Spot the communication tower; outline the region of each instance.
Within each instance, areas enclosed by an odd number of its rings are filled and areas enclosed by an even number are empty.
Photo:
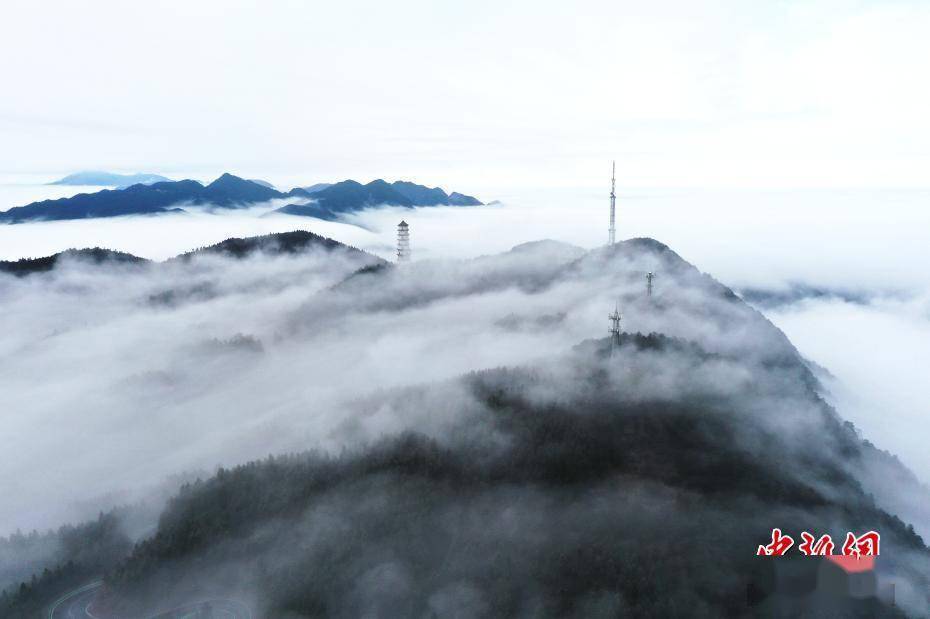
[[[612,173],[611,184],[610,203],[609,230],[609,245],[613,245],[615,242],[615,205],[616,201],[615,188],[615,160],[612,163]]]
[[[609,332],[611,337],[610,352],[611,356],[620,346],[620,332],[621,334],[620,325],[622,316],[620,315],[618,304],[612,313],[608,317],[610,321],[610,325]]]

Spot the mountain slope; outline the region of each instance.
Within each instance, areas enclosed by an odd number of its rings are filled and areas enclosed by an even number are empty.
[[[31,221],[65,220],[147,214],[160,214],[183,211],[173,206],[181,204],[206,205],[223,208],[232,208],[289,196],[271,188],[226,173],[205,187],[192,179],[173,182],[160,182],[149,185],[137,184],[124,189],[106,190],[91,194],[79,194],[73,197],[42,201],[0,212],[0,223],[23,223]]]
[[[152,184],[158,182],[171,182],[169,178],[156,174],[143,173],[135,174],[119,174],[102,171],[81,171],[48,184],[53,185],[95,186],[111,186],[122,188],[137,184]]]
[[[313,217],[326,220],[337,220],[344,214],[379,206],[421,207],[442,206],[471,206],[483,204],[475,198],[456,192],[448,194],[439,187],[432,188],[405,181],[396,181],[391,184],[379,179],[364,185],[352,180],[348,180],[314,189],[308,196],[313,201],[300,204],[291,204],[276,210],[277,213]]]
[[[432,189],[401,181],[390,184],[382,180],[373,181],[365,185],[349,180],[331,185],[319,184],[306,189],[295,188],[287,192],[280,192],[267,183],[247,180],[225,173],[206,186],[191,180],[154,182],[150,184],[136,184],[122,189],[108,190],[65,198],[35,202],[0,213],[0,223],[18,224],[34,221],[47,221],[148,214],[160,214],[183,211],[177,205],[203,205],[220,208],[234,208],[289,197],[314,200],[308,204],[290,205],[276,211],[286,214],[308,215],[331,220],[342,214],[382,205],[399,206],[471,205],[480,203],[476,199],[456,193],[448,196],[439,188]]]
[[[146,185],[137,184],[122,190],[105,190],[91,194],[79,194],[73,197],[39,201],[20,207],[15,207],[0,213],[0,223],[23,223],[31,221],[64,220],[142,214],[156,214],[172,212],[172,205],[191,200],[204,189],[197,181],[186,180],[174,182],[163,182]]]
[[[268,255],[295,254],[314,249],[339,250],[362,259],[365,263],[376,264],[385,263],[382,259],[358,249],[308,231],[299,230],[245,238],[231,238],[210,246],[199,248],[171,258],[168,262],[180,260],[188,261],[196,257],[208,255],[219,255],[227,257],[244,258],[257,253]],[[15,261],[0,261],[0,272],[22,277],[31,274],[51,271],[63,263],[68,261],[91,266],[140,265],[153,264],[149,260],[123,252],[100,248],[71,249],[48,256],[37,258],[26,258]]]
[[[230,238],[216,244],[179,255],[172,260],[186,260],[196,256],[209,255],[221,255],[229,257],[243,258],[257,252],[274,255],[300,253],[312,249],[335,250],[341,250],[365,259],[372,263],[383,263],[383,260],[356,248],[344,244],[329,238],[318,235],[308,231],[298,230],[284,233],[276,233],[260,236],[244,238]]]
[[[265,616],[436,615],[513,616],[532,610],[533,616],[735,616],[748,613],[746,576],[756,568],[755,548],[774,525],[788,530],[880,529],[886,554],[927,553],[919,537],[867,497],[846,466],[865,447],[802,382],[791,382],[791,371],[729,363],[766,382],[789,380],[789,395],[806,399],[826,449],[800,448],[772,419],[752,409],[760,403],[699,385],[693,392],[643,400],[626,393],[630,379],[669,363],[682,365],[680,372],[697,373],[715,358],[699,347],[663,336],[626,335],[612,357],[605,341],[591,342],[571,354],[533,367],[482,371],[449,384],[408,389],[358,402],[357,415],[364,419],[385,406],[418,419],[430,415],[421,406],[465,396],[452,429],[438,438],[406,433],[335,458],[309,454],[280,457],[225,470],[204,483],[185,488],[163,513],[156,536],[140,545],[109,581],[127,610],[152,607],[167,592],[196,583],[210,594],[248,596]],[[896,616],[895,609],[873,600],[829,600],[831,610],[861,611],[867,616]],[[910,565],[897,565],[898,576],[926,582]],[[746,438],[757,437],[755,450],[746,450]],[[217,584],[213,574],[237,575]],[[201,577],[202,565],[210,565],[210,578]]]
[[[0,261],[0,273],[6,273],[22,277],[30,274],[51,271],[64,261],[73,261],[85,264],[98,265],[112,265],[119,264],[142,265],[149,262],[145,259],[130,254],[101,248],[91,248],[89,249],[71,249],[48,256],[39,258],[26,258],[15,261]]]
[[[454,263],[413,263],[403,268],[370,268],[312,298],[294,313],[295,331],[336,332],[355,316],[395,316],[514,290],[549,299],[547,309],[567,313],[554,332],[577,320],[578,305],[595,289],[620,302],[628,327],[613,353],[606,340],[592,340],[526,364],[474,372],[449,380],[350,397],[340,437],[355,448],[336,456],[308,453],[251,462],[184,489],[162,513],[157,531],[110,575],[111,602],[129,613],[182,602],[192,589],[200,595],[249,599],[264,616],[618,616],[735,616],[765,613],[775,603],[816,615],[826,608],[852,616],[900,616],[879,598],[855,600],[811,594],[794,601],[773,595],[747,601],[747,590],[760,563],[754,552],[776,526],[797,537],[799,532],[881,531],[884,575],[919,591],[927,582],[927,547],[897,515],[869,472],[879,453],[821,399],[818,382],[784,334],[729,290],[653,239],[636,239],[582,254],[558,243],[530,243],[502,255]],[[644,273],[658,273],[654,296],[644,296]]]
[[[246,204],[267,201],[276,198],[280,198],[286,195],[264,184],[239,178],[228,173],[225,173],[204,188],[196,198],[196,203],[207,203],[218,206],[227,207],[237,204]]]
[[[654,239],[635,239],[590,252],[552,241],[523,244],[503,254],[462,261],[424,261],[393,267],[382,261],[355,269],[354,261],[310,291],[305,284],[312,260],[213,260],[172,263],[183,277],[199,277],[227,300],[173,316],[165,305],[154,312],[162,327],[196,315],[198,332],[210,327],[210,309],[220,309],[223,329],[238,328],[249,305],[256,303],[264,354],[199,356],[189,365],[162,350],[158,385],[145,384],[144,398],[133,397],[134,420],[154,415],[159,425],[181,417],[183,435],[194,423],[208,429],[209,441],[197,444],[197,461],[221,461],[208,446],[231,442],[242,463],[185,487],[163,510],[156,529],[108,570],[106,604],[124,616],[143,616],[194,600],[229,598],[247,602],[260,617],[364,616],[576,617],[641,616],[794,616],[894,616],[925,602],[929,556],[902,496],[927,506],[927,490],[895,460],[866,441],[823,400],[817,380],[785,335],[727,288]],[[881,531],[880,579],[896,583],[896,607],[877,597],[850,599],[813,589],[783,597],[764,574],[791,561],[754,557],[776,526],[798,539],[800,530],[832,534],[841,545],[845,531]],[[603,339],[608,312],[618,305],[623,315],[619,347]],[[291,455],[240,457],[254,435],[259,448]],[[283,263],[294,268],[285,284],[269,282],[269,272]],[[284,309],[266,301],[270,289],[287,284]],[[211,251],[238,256],[243,240],[231,240]],[[175,467],[184,452],[159,446]],[[221,287],[237,271],[249,273],[249,280]],[[94,337],[109,333],[95,311]],[[509,327],[515,311],[532,329]],[[242,405],[246,422],[237,435],[236,407]],[[644,289],[647,272],[656,273],[652,296]],[[202,425],[210,414],[219,414],[221,428]],[[125,311],[119,312],[117,333],[127,333]],[[171,341],[169,332],[159,329],[157,341]],[[174,406],[188,392],[188,406]]]

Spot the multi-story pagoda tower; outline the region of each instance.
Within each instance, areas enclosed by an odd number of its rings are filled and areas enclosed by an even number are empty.
[[[397,230],[397,263],[410,262],[411,254],[409,236],[409,226],[405,221],[401,221],[398,225]]]

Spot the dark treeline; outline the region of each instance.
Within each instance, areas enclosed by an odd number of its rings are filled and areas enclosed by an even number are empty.
[[[156,534],[136,547],[131,557],[109,576],[109,584],[127,613],[163,604],[166,591],[180,599],[201,595],[244,597],[267,617],[446,616],[457,612],[465,616],[737,616],[757,611],[746,602],[755,549],[776,525],[790,531],[881,528],[884,550],[926,552],[911,528],[878,507],[849,472],[848,463],[870,448],[799,380],[796,391],[808,394],[832,448],[799,448],[738,398],[717,396],[645,400],[625,394],[611,374],[636,371],[636,357],[673,355],[700,365],[707,357],[694,347],[659,336],[624,336],[623,355],[607,357],[583,348],[554,367],[504,368],[471,374],[459,381],[480,406],[480,413],[462,414],[453,431],[439,438],[409,432],[336,456],[313,453],[283,456],[219,471],[214,478],[186,486],[162,514]],[[899,616],[875,598],[839,609],[853,616]],[[448,386],[437,385],[401,391],[388,401],[398,407],[422,405],[414,391],[440,391]],[[566,379],[573,386],[550,398],[538,393]],[[924,578],[905,564],[896,568],[909,579]],[[760,376],[785,369],[759,366]],[[757,437],[754,449],[747,449],[746,435]],[[359,402],[360,412],[377,403]]]
[[[345,250],[369,259],[374,263],[379,264],[385,261],[358,249],[308,231],[298,230],[294,231],[244,238],[230,238],[211,246],[203,247],[178,255],[175,260],[186,260],[201,255],[220,255],[238,258],[242,258],[257,252],[269,254],[296,254],[315,248],[329,250]]]
[[[228,257],[241,258],[260,252],[267,254],[295,254],[316,248],[328,250],[345,250],[375,265],[385,264],[383,260],[356,248],[342,244],[332,239],[301,230],[245,238],[230,238],[214,245],[198,248],[175,257],[171,260],[189,260],[200,255],[219,255]],[[65,258],[94,265],[133,264],[144,265],[151,261],[128,253],[96,247],[84,249],[71,249],[48,256],[36,258],[24,258],[14,261],[0,261],[0,272],[20,276],[51,271]]]
[[[86,263],[99,265],[104,264],[146,264],[147,260],[127,253],[96,247],[88,249],[71,249],[49,256],[37,258],[24,258],[14,261],[0,261],[0,273],[4,272],[21,277],[29,274],[47,272],[53,270],[64,257]]]
[[[2,583],[21,582],[5,587],[0,594],[0,617],[7,619],[32,619],[39,616],[52,599],[71,588],[82,585],[112,569],[129,554],[133,546],[124,529],[125,508],[98,515],[98,519],[78,526],[66,525],[55,531],[42,534],[35,532],[28,535],[17,534],[0,540],[0,555],[3,559]]]

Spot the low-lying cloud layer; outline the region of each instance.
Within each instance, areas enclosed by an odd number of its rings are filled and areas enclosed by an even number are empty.
[[[548,240],[520,246],[506,253],[467,260],[424,260],[397,267],[342,249],[291,255],[257,253],[241,259],[207,253],[187,259],[147,265],[93,264],[67,259],[50,273],[0,278],[5,317],[22,326],[4,337],[0,354],[16,361],[0,374],[0,386],[10,405],[0,428],[8,463],[0,480],[0,492],[9,497],[0,515],[2,529],[44,527],[86,518],[113,505],[164,496],[165,483],[276,453],[313,450],[338,455],[411,430],[453,449],[476,454],[475,466],[501,459],[521,439],[478,422],[491,403],[512,397],[508,370],[488,375],[484,396],[454,379],[471,371],[504,366],[542,368],[524,378],[514,369],[519,398],[530,410],[561,411],[551,419],[563,425],[568,414],[584,414],[592,432],[616,400],[635,409],[655,401],[709,408],[696,418],[700,424],[718,422],[717,414],[747,416],[747,423],[725,422],[725,443],[706,446],[707,453],[755,454],[748,462],[784,460],[764,480],[781,470],[802,498],[813,491],[831,503],[852,501],[867,522],[873,509],[857,494],[865,490],[906,521],[927,513],[925,500],[895,464],[873,450],[855,457],[857,440],[816,397],[814,380],[785,336],[723,287],[653,241],[628,242],[615,251],[586,251]],[[625,332],[658,333],[681,340],[659,354],[644,350],[601,371],[566,358],[580,342],[605,335],[607,311],[620,304]],[[448,583],[452,589],[428,592],[439,609],[447,596],[473,596],[477,605],[496,598]],[[367,497],[382,506],[403,498],[407,491],[377,487]],[[373,580],[396,568],[401,582],[418,582],[402,563],[394,567],[372,562]],[[840,527],[844,518],[825,512],[798,521]],[[663,489],[627,487],[644,494],[644,505],[669,500]],[[526,489],[527,504],[547,504],[547,493]],[[654,298],[647,297],[645,273],[657,272]],[[491,511],[507,507],[492,495],[479,497]],[[896,524],[895,543],[912,544],[904,527]],[[888,471],[903,478],[900,487],[881,483]],[[646,423],[662,423],[662,407],[645,416]],[[544,460],[512,472],[521,476],[544,466]],[[690,428],[689,414],[669,422]],[[596,507],[583,501],[573,508],[587,513]],[[330,499],[353,502],[354,490]],[[308,536],[325,534],[312,521]],[[237,598],[266,592],[236,590]],[[648,474],[663,479],[664,465]],[[621,424],[616,440],[629,440]],[[374,591],[345,599],[363,601]],[[898,496],[905,487],[912,503]]]
[[[271,452],[320,446],[339,447],[330,430],[343,421],[335,415],[335,402],[383,388],[447,378],[475,369],[516,364],[562,352],[584,339],[605,332],[605,312],[625,294],[632,304],[645,293],[643,274],[656,265],[636,265],[634,277],[618,289],[596,264],[587,263],[579,277],[552,279],[580,251],[554,243],[541,243],[497,257],[461,262],[417,262],[368,289],[362,276],[330,291],[364,262],[339,252],[291,256],[257,256],[244,260],[204,255],[191,260],[144,266],[90,265],[67,261],[52,272],[23,278],[0,277],[4,319],[14,326],[0,341],[0,354],[8,360],[0,379],[8,413],[3,417],[3,448],[8,462],[0,479],[6,500],[0,513],[0,530],[49,526],[88,515],[100,506],[132,499],[136,490],[157,483],[169,475],[247,460]],[[716,320],[697,322],[691,316],[702,301],[660,279],[656,290],[681,299],[659,315],[645,308],[626,312],[625,330],[676,334],[740,351],[759,346],[755,334],[735,332],[723,313]],[[509,328],[507,320],[565,316],[542,329]]]

